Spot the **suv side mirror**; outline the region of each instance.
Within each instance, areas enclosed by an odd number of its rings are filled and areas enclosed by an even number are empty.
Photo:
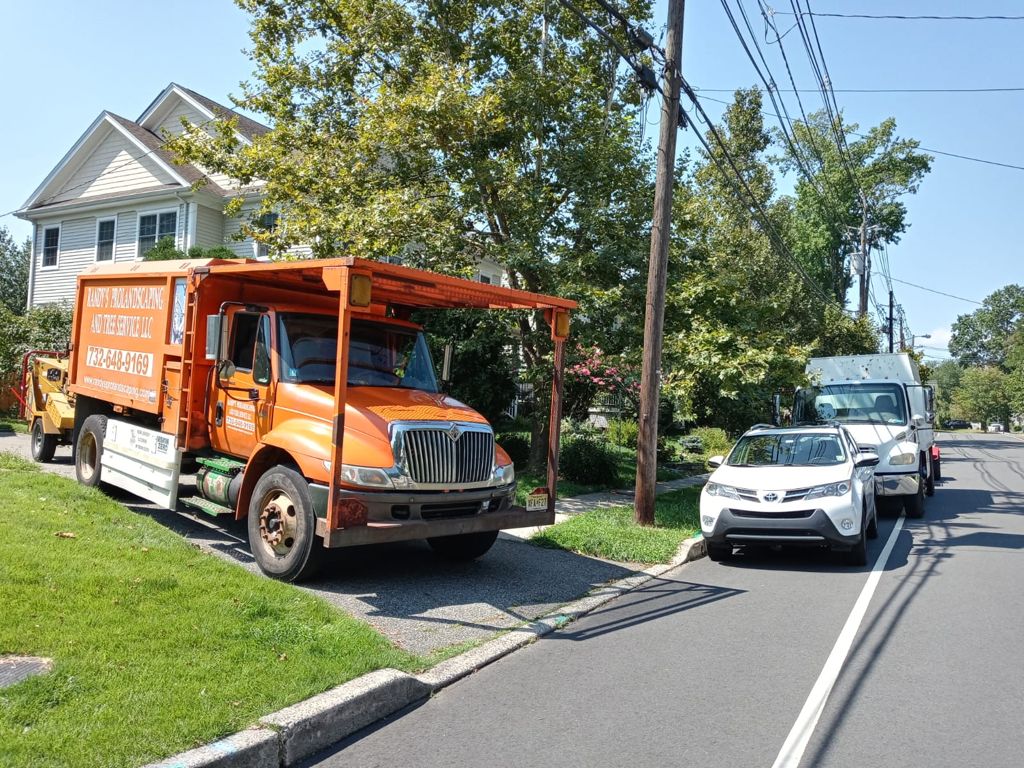
[[[724,456],[719,455],[710,457],[707,461],[708,465],[713,468],[717,468],[721,466],[724,462],[725,458]]]
[[[880,461],[878,454],[872,451],[862,451],[857,454],[854,462],[856,467],[873,467],[878,465]]]

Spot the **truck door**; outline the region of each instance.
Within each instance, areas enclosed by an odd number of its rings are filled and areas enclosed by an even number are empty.
[[[248,457],[264,434],[270,430],[272,410],[272,380],[270,359],[271,339],[271,323],[269,314],[239,310],[227,314],[229,328],[228,341],[224,358],[232,363],[229,378],[214,377],[215,396],[210,398],[211,412],[208,417],[212,428],[211,442],[214,448],[239,457]]]

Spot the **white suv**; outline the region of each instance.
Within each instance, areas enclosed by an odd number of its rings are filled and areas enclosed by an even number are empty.
[[[780,544],[825,547],[844,552],[850,565],[866,565],[866,539],[878,537],[873,470],[880,460],[876,452],[860,450],[850,433],[840,425],[829,425],[786,428],[758,425],[746,431],[726,457],[712,457],[708,463],[715,468],[700,496],[700,522],[710,560],[718,561],[731,557],[734,545]]]

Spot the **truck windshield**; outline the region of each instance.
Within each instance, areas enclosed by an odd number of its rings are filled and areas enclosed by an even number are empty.
[[[728,458],[727,465],[732,466],[822,466],[837,465],[845,462],[846,454],[842,442],[836,434],[806,433],[804,434],[777,434],[745,436],[739,440]]]
[[[348,386],[401,387],[435,393],[439,390],[428,347],[422,333],[412,329],[387,323],[359,320],[352,320],[349,348]],[[281,379],[288,382],[305,383],[334,383],[337,346],[337,318],[329,315],[287,313],[278,315],[279,352],[281,361]]]
[[[868,423],[894,425],[905,425],[907,421],[906,397],[903,388],[897,383],[863,383],[833,384],[797,390],[793,419],[795,424],[834,421],[847,424]]]

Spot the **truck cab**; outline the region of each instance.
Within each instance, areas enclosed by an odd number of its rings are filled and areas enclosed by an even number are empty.
[[[931,450],[934,439],[933,397],[931,388],[921,383],[916,363],[906,354],[812,358],[805,371],[813,384],[796,390],[793,412],[793,424],[839,423],[848,429],[860,447],[876,451],[880,459],[875,471],[875,495],[881,499],[892,498],[903,503],[909,517],[923,516],[924,496],[933,495],[935,479]]]

